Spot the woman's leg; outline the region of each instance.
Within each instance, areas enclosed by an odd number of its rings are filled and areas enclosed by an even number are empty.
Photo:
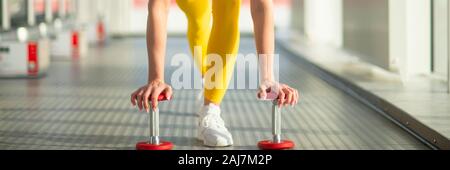
[[[215,68],[219,69],[214,73],[221,75],[216,79],[217,76],[207,77],[205,76],[206,86],[213,84],[219,85],[218,88],[205,88],[205,104],[214,103],[212,104],[220,105],[224,97],[229,85],[229,83],[233,74],[236,57],[238,52],[240,39],[239,20],[241,0],[212,0],[213,25],[209,41],[207,54],[218,54],[222,60],[223,65]],[[207,68],[213,68],[210,64]]]
[[[208,42],[210,36],[211,28],[211,5],[210,0],[177,0],[178,5],[184,12],[188,20],[188,32],[187,34],[192,54],[194,56],[194,60],[200,71],[203,76],[206,70],[205,64]],[[196,52],[196,48],[198,51]]]

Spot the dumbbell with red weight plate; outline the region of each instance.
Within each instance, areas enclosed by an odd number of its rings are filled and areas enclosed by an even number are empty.
[[[136,150],[172,150],[174,146],[171,142],[165,141],[160,140],[159,119],[159,110],[157,107],[155,110],[151,109],[149,121],[149,131],[150,129],[149,137],[148,141],[146,141],[140,142],[136,144]],[[166,94],[162,94],[158,97],[158,102],[162,102],[170,100],[164,95]]]
[[[292,149],[295,147],[295,143],[293,141],[287,140],[282,140],[281,135],[281,129],[282,125],[281,116],[281,108],[278,107],[278,95],[277,95],[273,93],[269,93],[264,101],[268,101],[272,102],[272,129],[273,139],[271,140],[267,140],[261,141],[258,143],[258,147],[262,150],[283,150]]]

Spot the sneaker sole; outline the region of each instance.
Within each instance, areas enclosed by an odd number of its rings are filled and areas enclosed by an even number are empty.
[[[201,135],[198,135],[197,138],[198,141],[202,142],[204,146],[211,147],[230,147],[234,145],[234,142],[233,142],[230,144],[214,144],[208,143],[206,140],[205,141]]]

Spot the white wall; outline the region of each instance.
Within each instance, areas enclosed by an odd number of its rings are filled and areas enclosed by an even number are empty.
[[[418,0],[397,0],[393,1],[389,1],[390,23],[390,55],[396,62],[403,80],[406,81],[413,76],[419,75],[430,74],[431,72],[431,10],[431,5],[430,1]]]
[[[113,34],[144,34],[146,30],[146,24],[148,12],[146,6],[136,7],[133,0],[79,0],[82,1],[98,1],[109,2],[101,5],[104,11],[108,25],[109,32]],[[169,33],[185,33],[187,28],[187,21],[184,13],[180,10],[175,1],[172,1],[171,8],[169,13],[168,28]],[[275,24],[279,27],[287,27],[290,23],[290,9],[288,1],[281,3],[274,2],[278,5],[275,5]],[[249,2],[243,2],[240,20],[240,27],[242,32],[253,32],[253,24],[250,11]],[[84,14],[92,13],[92,10]]]
[[[342,9],[342,0],[304,0],[305,11],[304,15],[305,27],[305,33],[308,38],[314,43],[330,45],[338,47],[341,47],[343,43]]]
[[[434,31],[434,72],[437,76],[442,77],[446,77],[448,70],[447,66],[448,64],[447,60],[448,56],[448,23],[447,19],[448,13],[448,0],[434,0],[434,28],[433,33]]]
[[[447,43],[447,51],[448,49],[447,56],[447,64],[448,62],[447,68],[448,70],[447,75],[448,93],[450,93],[450,24],[448,24],[447,30],[448,28]],[[447,18],[447,20],[448,18],[447,23],[450,23],[450,3],[447,3],[448,7],[447,5],[447,11],[448,15]]]
[[[3,8],[0,10],[2,13],[2,21],[1,19],[2,23],[1,22],[2,29],[5,29],[6,30],[10,28],[10,26],[9,13],[5,11],[7,11],[8,2],[6,1],[0,1],[0,3],[2,3],[1,7]]]
[[[34,12],[34,6],[33,2],[35,1],[32,0],[30,0],[28,1],[27,2],[28,5],[27,12],[28,17],[27,15],[28,23],[30,25],[34,25],[35,23],[35,18],[33,14]]]
[[[144,6],[135,6],[132,0],[105,0],[110,2],[108,7],[104,8],[110,34],[126,35],[131,34],[144,34],[146,30],[147,17],[148,13],[146,5]],[[174,4],[172,4],[169,16],[168,26],[169,32],[176,33],[180,32],[184,32],[187,22],[184,15],[180,9]]]

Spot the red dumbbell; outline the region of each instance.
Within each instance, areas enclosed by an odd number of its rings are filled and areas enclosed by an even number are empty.
[[[273,105],[272,108],[272,130],[273,138],[272,140],[268,140],[262,141],[258,143],[258,147],[262,150],[283,150],[292,149],[295,147],[295,143],[293,141],[287,140],[282,140],[281,137],[281,123],[282,125],[281,118],[281,110],[278,106],[278,97],[276,94],[272,93],[268,93],[268,95],[265,100],[266,101],[271,101]]]
[[[174,146],[171,142],[165,141],[161,141],[159,135],[159,110],[158,108],[156,109],[151,111],[150,115],[149,124],[149,131],[150,129],[149,137],[149,141],[145,141],[137,143],[136,146],[136,150],[172,150]],[[161,94],[158,98],[158,101],[162,102],[163,101],[167,101],[170,99],[166,98],[165,94]]]

